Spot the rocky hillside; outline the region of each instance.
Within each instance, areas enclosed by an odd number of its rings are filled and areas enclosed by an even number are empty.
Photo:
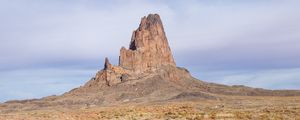
[[[300,96],[300,91],[284,90],[268,90],[243,86],[228,86],[219,84],[209,83],[199,80],[191,76],[188,70],[184,68],[177,67],[167,40],[164,30],[162,22],[159,15],[155,14],[151,14],[146,17],[143,17],[139,26],[133,33],[129,48],[122,47],[120,51],[119,61],[119,65],[111,65],[107,57],[105,60],[104,68],[96,73],[96,75],[84,85],[59,96],[51,96],[35,100],[9,101],[2,105],[2,111],[7,111],[48,108],[50,107],[61,106],[68,108],[97,106],[107,106],[129,104],[146,104],[179,101],[210,100],[221,100],[230,95],[231,96]]]

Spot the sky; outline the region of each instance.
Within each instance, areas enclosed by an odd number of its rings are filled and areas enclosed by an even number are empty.
[[[132,33],[138,26],[141,18],[151,13],[158,13],[162,19],[167,37],[177,65],[188,69],[192,75],[201,80],[229,85],[243,85],[268,89],[300,89],[300,6],[300,1],[296,0],[245,0],[241,1],[235,0],[191,0],[187,1],[177,0],[110,0],[104,1],[90,0],[0,0],[0,102],[15,99],[39,98],[50,95],[59,95],[72,89],[83,85],[99,70],[103,69],[104,58],[108,57],[113,64],[117,65],[119,52],[122,46],[128,47]]]

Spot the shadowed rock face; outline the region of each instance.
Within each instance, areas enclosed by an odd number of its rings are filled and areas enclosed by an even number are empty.
[[[149,69],[151,69],[159,67],[162,65],[169,65],[176,66],[175,62],[172,55],[164,30],[160,17],[156,14],[151,14],[146,17],[143,17],[140,24],[138,29],[133,32],[132,38],[128,50],[126,48],[122,47],[120,51],[119,66],[123,67],[123,68],[132,70],[136,72],[143,72]]]
[[[104,67],[105,71],[107,69],[111,69],[112,67],[112,66],[109,61],[108,58],[105,58],[105,62]]]

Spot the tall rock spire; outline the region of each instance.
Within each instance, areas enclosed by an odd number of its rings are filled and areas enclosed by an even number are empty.
[[[138,29],[134,31],[131,40],[128,51],[126,48],[122,47],[120,51],[119,66],[123,67],[124,68],[140,72],[163,65],[171,65],[176,66],[175,62],[172,55],[164,30],[161,20],[158,14],[150,14],[146,17],[143,17],[140,24]]]

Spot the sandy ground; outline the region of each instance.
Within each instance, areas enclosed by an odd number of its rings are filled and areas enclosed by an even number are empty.
[[[250,119],[256,120],[260,119],[283,120],[300,120],[300,97],[244,97],[232,96],[222,100],[196,100],[187,102],[185,101],[180,101],[164,103],[138,104],[128,104],[120,106],[101,107],[97,106],[93,106],[85,107],[74,109],[62,108],[58,107],[45,109],[41,110],[36,110],[24,111],[8,113],[0,113],[0,120],[103,120],[107,119],[122,120],[150,120],[154,119],[161,120],[171,119],[182,120],[207,120],[214,119],[227,120],[241,119],[245,120]]]

